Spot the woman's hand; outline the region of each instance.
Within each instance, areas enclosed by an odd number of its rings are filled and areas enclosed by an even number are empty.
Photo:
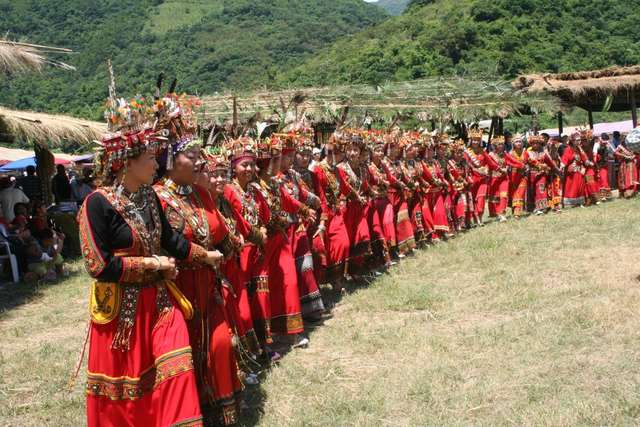
[[[214,266],[218,266],[223,259],[224,258],[223,254],[219,251],[217,250],[213,250],[215,251],[207,251],[207,257],[205,258],[205,262],[207,265]]]

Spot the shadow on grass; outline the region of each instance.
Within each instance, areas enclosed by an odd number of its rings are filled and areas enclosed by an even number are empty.
[[[256,386],[246,386],[243,397],[247,408],[242,413],[238,425],[245,427],[253,427],[259,424],[264,413],[264,407],[267,399],[267,395],[261,384]],[[375,282],[376,278],[368,276],[349,283],[345,285],[345,291],[336,291],[329,285],[320,286],[323,299],[328,315],[325,320],[332,318],[331,313],[335,306],[340,303],[343,297],[359,290],[367,287]],[[259,377],[261,382],[265,380],[273,364],[278,364],[285,360],[287,354],[295,350],[288,346],[285,350],[278,349],[281,359],[271,364],[264,364],[259,373]],[[305,333],[309,336],[312,346],[313,344],[312,336],[314,332],[322,328],[324,321],[309,323],[305,321]],[[218,424],[210,423],[213,426]]]
[[[60,284],[82,274],[82,270],[74,270],[69,272],[69,276],[50,282],[39,281],[31,283],[22,281],[15,283],[10,283],[0,284],[0,316],[15,308],[34,301],[42,297],[43,295],[42,291],[49,288]]]

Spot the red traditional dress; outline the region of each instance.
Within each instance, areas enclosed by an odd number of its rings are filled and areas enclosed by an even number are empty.
[[[432,209],[429,198],[425,196],[425,191],[428,186],[423,177],[424,171],[421,160],[416,159],[407,159],[404,163],[404,174],[406,178],[405,184],[409,190],[408,207],[413,228],[413,234],[417,243],[424,242],[433,236],[434,230],[434,226]]]
[[[450,228],[445,203],[445,199],[448,187],[448,183],[446,179],[439,163],[435,159],[422,161],[422,177],[426,184],[425,190],[425,198],[428,204],[432,218],[433,228],[439,235],[450,232]]]
[[[519,217],[523,215],[526,204],[528,188],[527,185],[528,183],[527,174],[524,168],[512,168],[509,174],[509,197],[513,214],[515,217]],[[528,152],[523,149],[519,153],[514,149],[508,154],[518,162],[526,166],[528,162]]]
[[[224,188],[224,198],[229,204],[236,223],[236,230],[243,236],[245,243],[240,252],[239,266],[246,280],[251,309],[250,316],[253,320],[255,332],[261,344],[272,344],[271,323],[271,307],[268,277],[268,267],[263,251],[264,242],[260,239],[260,228],[268,225],[271,219],[271,214],[267,203],[262,194],[260,187],[256,183],[249,184],[244,191],[238,182],[234,180]],[[248,318],[249,314],[244,314],[243,318]]]
[[[533,194],[534,210],[537,212],[543,211],[549,208],[548,180],[551,171],[556,169],[557,167],[547,152],[543,150],[537,152],[530,147],[527,152],[527,161],[530,168],[529,177],[529,186]]]
[[[268,228],[269,233],[263,252],[268,270],[268,279],[271,307],[271,329],[275,335],[295,335],[304,331],[299,290],[297,280],[297,274],[295,262],[290,240],[287,231],[290,225],[289,214],[304,214],[308,211],[307,207],[292,197],[285,189],[285,179],[281,172],[270,178],[269,182],[261,181],[260,186],[262,194],[269,206],[271,217]]]
[[[238,376],[235,350],[232,344],[233,335],[219,283],[222,277],[211,268],[183,262],[179,264],[179,272],[176,283],[186,298],[192,303],[194,310],[194,317],[187,322],[202,401],[213,403],[222,410],[222,415],[225,425],[235,424],[238,419],[238,412],[237,398],[242,389]],[[224,254],[232,253],[232,239],[208,191],[196,185],[179,186],[168,178],[163,185],[156,185],[155,190],[161,202],[167,218],[173,229],[183,234],[186,239],[210,250],[218,249]]]
[[[575,148],[570,145],[565,148],[561,159],[561,163],[564,169],[563,204],[566,207],[572,207],[584,205],[586,192],[585,185],[585,163],[587,159],[581,148]]]
[[[630,198],[636,194],[638,177],[634,153],[622,144],[620,144],[615,150],[614,155],[619,164],[618,177],[618,188],[620,197]]]
[[[365,196],[369,191],[369,180],[366,166],[359,167],[355,171],[348,161],[343,161],[337,167],[337,173],[342,194],[346,199],[346,206],[344,212],[344,221],[349,238],[350,243],[349,260],[349,271],[355,270],[358,273],[363,273],[365,257],[371,252],[371,239],[367,217],[367,206],[368,201]]]
[[[186,259],[190,262],[203,262],[207,252],[201,247],[190,243],[180,234],[172,230],[152,189],[145,185],[133,197],[109,188],[100,189],[88,196],[79,213],[80,236],[85,264],[90,275],[98,280],[92,286],[90,340],[87,379],[87,422],[88,426],[115,427],[143,424],[156,427],[180,426],[202,426],[202,420],[189,336],[184,317],[161,274],[143,269],[143,258],[159,254],[162,249],[178,259]]]
[[[350,243],[349,236],[344,221],[344,209],[339,180],[336,175],[335,169],[325,159],[315,167],[314,172],[315,193],[319,196],[321,204],[321,218],[325,223],[326,230],[314,240],[314,248],[326,254],[326,266],[324,277],[326,281],[331,282],[344,277],[346,270],[346,264],[349,257]]]
[[[499,216],[503,216],[508,205],[510,184],[509,177],[509,169],[518,171],[522,171],[526,165],[508,153],[499,154],[496,152],[490,152],[489,156],[491,160],[497,167],[492,168],[489,189],[489,212],[492,217]]]
[[[602,141],[599,149],[596,155],[596,164],[598,173],[597,178],[600,189],[600,200],[608,200],[611,196],[611,188],[609,170],[610,165],[609,162],[609,151],[608,149],[609,141]]]
[[[260,354],[260,347],[258,339],[254,329],[250,298],[248,289],[251,283],[251,278],[249,274],[241,268],[240,259],[240,255],[244,247],[237,242],[233,249],[233,256],[227,258],[221,265],[221,270],[223,275],[230,285],[223,288],[229,291],[229,295],[224,295],[226,300],[231,299],[233,303],[232,315],[235,320],[235,326],[236,332],[242,343],[242,347],[254,355]],[[216,200],[217,208],[221,215],[231,236],[238,236],[239,233],[233,209],[227,199],[219,196]],[[238,359],[241,361],[244,355]]]
[[[469,189],[473,181],[469,177],[466,163],[464,160],[458,161],[454,159],[449,159],[447,167],[452,180],[451,184],[452,190],[451,196],[452,204],[452,213],[455,223],[456,230],[460,231],[464,227],[470,225],[474,215],[473,197]]]
[[[314,270],[313,256],[311,250],[312,248],[307,231],[308,225],[294,214],[288,214],[289,223],[288,232],[296,264],[297,278],[301,302],[301,309],[303,317],[320,314],[325,310],[324,305]],[[318,196],[310,192],[310,189],[297,171],[290,169],[283,177],[286,189],[290,196],[301,203],[311,206],[317,206],[320,202]]]
[[[475,207],[475,213],[478,219],[482,222],[484,213],[489,179],[488,155],[486,153],[483,148],[479,148],[479,152],[475,152],[472,147],[468,147],[465,151],[465,158],[470,169],[473,183],[470,189],[474,199]]]
[[[587,159],[585,163],[585,193],[588,203],[593,204],[599,202],[600,198],[600,189],[597,165],[597,155],[594,155],[592,150],[583,151]]]
[[[375,255],[386,263],[391,262],[389,248],[397,246],[396,237],[393,208],[387,195],[389,185],[389,174],[388,169],[382,161],[377,166],[373,161],[369,165],[369,175],[371,182],[372,192],[374,196],[370,201],[370,208],[368,218],[369,225],[372,238],[372,249]]]
[[[407,195],[409,192],[406,185],[408,178],[400,161],[389,161],[387,165],[389,173],[388,177],[390,186],[387,191],[387,195],[393,208],[395,220],[396,250],[399,255],[403,255],[415,249],[416,244],[408,206]]]

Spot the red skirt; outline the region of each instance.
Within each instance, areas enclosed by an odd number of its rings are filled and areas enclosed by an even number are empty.
[[[441,191],[428,193],[426,199],[427,199],[432,210],[432,216],[433,228],[435,231],[447,233],[450,231],[449,221],[448,220],[444,194]]]
[[[237,405],[236,398],[242,387],[239,381],[236,354],[232,344],[232,330],[227,319],[223,298],[216,288],[216,277],[212,270],[205,268],[188,269],[181,268],[177,278],[176,283],[185,296],[193,305],[195,314],[193,319],[187,321],[191,345],[193,349],[194,363],[201,398],[218,406],[222,409],[226,423],[230,423],[237,419]]]
[[[396,243],[396,248],[399,254],[405,254],[414,249],[415,249],[416,245],[415,239],[407,203],[401,191],[389,191],[388,196],[394,212]]]
[[[626,161],[622,160],[619,164],[618,181],[618,186],[619,192],[621,197],[630,197],[634,195],[636,191],[637,187],[636,181],[637,183],[638,177],[636,167],[634,161]]]
[[[349,257],[350,245],[349,235],[346,228],[342,212],[336,212],[328,221],[325,240],[327,257],[327,264],[325,280],[331,282],[344,277],[346,263]]]
[[[510,176],[509,193],[509,197],[511,204],[512,211],[514,216],[521,216],[523,213],[526,205],[527,189],[527,178],[523,175],[519,173],[512,173]]]
[[[585,192],[587,197],[598,198],[600,193],[599,178],[594,168],[587,168],[585,176]]]
[[[579,206],[584,204],[586,191],[585,184],[585,178],[583,174],[579,172],[567,172],[565,175],[565,179],[563,191],[563,206],[568,207]]]
[[[490,216],[494,217],[496,216],[503,215],[508,205],[509,191],[509,181],[507,175],[499,177],[492,177],[490,183],[488,191],[489,195],[489,208]]]
[[[607,166],[601,166],[598,171],[598,182],[600,189],[600,197],[604,199],[611,197],[611,188],[609,180],[609,171]]]
[[[268,267],[265,256],[263,255],[258,247],[252,244],[245,244],[240,254],[240,268],[244,275],[248,275],[251,284],[250,286],[249,299],[251,311],[251,316],[256,334],[259,341],[262,345],[272,343],[271,322],[271,312],[270,291],[268,281]]]
[[[188,330],[181,311],[175,308],[160,317],[157,312],[156,298],[157,292],[156,287],[144,287],[140,291],[134,325],[130,341],[131,347],[126,351],[111,349],[112,342],[118,326],[117,318],[106,324],[91,323],[87,380],[87,423],[89,427],[116,427],[142,424],[155,427],[166,427],[176,425],[203,426]]]
[[[320,291],[314,271],[314,266],[310,243],[306,229],[295,224],[290,226],[288,230],[289,238],[293,248],[299,293],[301,302],[301,311],[303,316],[311,315],[323,312],[325,310]]]
[[[289,238],[284,231],[280,231],[268,237],[264,250],[268,272],[268,281],[271,309],[271,330],[274,334],[285,335],[302,333],[304,329],[301,310],[300,294],[298,288],[296,266]]]
[[[480,221],[483,217],[485,208],[487,191],[488,187],[487,178],[483,177],[474,177],[474,182],[470,189],[471,193],[473,196],[475,207],[475,212]]]
[[[394,220],[394,211],[392,205],[387,197],[380,197],[375,200],[375,208],[377,211],[382,223],[382,230],[383,236],[389,248],[397,246],[396,232]]]
[[[390,261],[390,257],[384,230],[382,218],[377,208],[376,200],[370,200],[366,208],[369,231],[371,238],[372,264],[377,266]]]
[[[242,343],[245,349],[254,354],[258,353],[260,348],[254,328],[249,295],[247,287],[250,283],[249,276],[240,267],[238,260],[234,258],[227,261],[221,266],[222,271],[232,288],[229,297],[224,299],[231,304],[229,311],[231,316],[233,316],[236,332]]]
[[[530,187],[533,192],[534,210],[544,210],[549,208],[549,202],[548,198],[549,196],[547,186],[547,175],[539,173],[535,174],[532,173],[530,176]]]
[[[365,255],[369,254],[371,250],[371,237],[369,229],[369,225],[367,219],[367,212],[366,205],[363,205],[356,201],[348,201],[344,213],[344,222],[349,238],[350,243],[349,260],[349,264],[361,267],[363,266]]]

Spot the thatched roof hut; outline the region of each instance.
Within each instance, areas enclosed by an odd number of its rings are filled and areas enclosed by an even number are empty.
[[[65,63],[49,58],[46,54],[67,54],[73,52],[69,49],[23,43],[0,39],[0,74],[9,74],[32,71],[41,71],[45,65],[49,65],[68,70],[74,70],[74,67]]]
[[[556,96],[567,106],[577,106],[589,111],[627,111],[632,110],[632,105],[640,96],[640,65],[625,67],[613,67],[601,70],[554,74],[533,74],[520,76],[512,84],[515,89],[522,93],[530,95],[549,94]]]
[[[89,144],[94,140],[98,140],[106,131],[106,124],[80,119],[69,116],[11,110],[0,106],[0,141],[11,142],[15,140],[27,140],[45,147],[49,144],[58,144],[64,141],[72,141],[84,144]]]
[[[459,77],[438,77],[404,82],[390,82],[379,85],[348,85],[269,91],[261,91],[245,94],[222,94],[203,98],[204,113],[210,118],[220,121],[235,115],[240,119],[259,114],[264,118],[275,114],[281,117],[294,111],[299,115],[305,114],[317,122],[330,122],[341,115],[343,110],[348,107],[351,114],[364,117],[365,112],[390,119],[399,114],[418,114],[439,122],[472,122],[491,117],[506,117],[513,114],[527,114],[533,111],[556,111],[559,107],[555,99],[544,95],[528,97],[514,92],[508,82],[492,79],[467,79]]]

